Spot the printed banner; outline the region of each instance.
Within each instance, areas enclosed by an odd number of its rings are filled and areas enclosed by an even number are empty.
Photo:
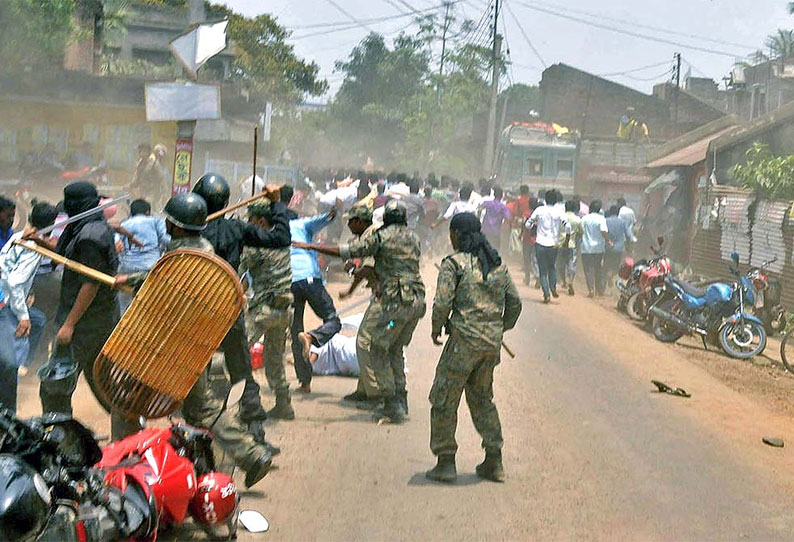
[[[191,185],[191,173],[192,163],[193,143],[193,139],[177,139],[175,146],[174,171],[173,174],[172,195],[180,193],[186,193],[190,191]]]

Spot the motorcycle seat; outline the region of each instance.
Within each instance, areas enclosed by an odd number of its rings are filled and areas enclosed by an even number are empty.
[[[674,278],[673,282],[677,285],[687,294],[693,297],[698,298],[702,298],[706,296],[706,292],[705,289],[700,288],[692,284],[680,279]]]

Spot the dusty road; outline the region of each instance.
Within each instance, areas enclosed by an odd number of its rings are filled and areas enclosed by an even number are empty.
[[[517,328],[506,337],[519,356],[512,361],[505,356],[497,372],[495,395],[505,435],[504,461],[508,479],[504,485],[481,481],[473,473],[481,457],[480,444],[464,404],[459,415],[458,483],[452,487],[429,483],[422,473],[434,463],[429,448],[429,405],[427,398],[440,349],[431,346],[428,317],[421,324],[408,351],[410,420],[402,426],[375,426],[368,414],[340,401],[356,384],[350,379],[327,377],[315,379],[312,395],[294,398],[297,420],[269,425],[269,438],[284,448],[276,470],[252,491],[243,494],[243,505],[261,510],[271,522],[271,531],[263,535],[240,534],[242,540],[388,540],[667,539],[794,539],[794,456],[790,447],[775,449],[760,443],[764,435],[794,439],[790,402],[794,395],[794,379],[774,368],[748,365],[689,347],[661,345],[602,302],[565,296],[550,306],[540,305],[537,291],[521,288],[525,308]],[[83,387],[75,414],[105,433],[108,425]],[[685,399],[653,393],[652,377],[688,389],[693,398]],[[21,414],[38,413],[33,380],[28,376],[22,391]]]

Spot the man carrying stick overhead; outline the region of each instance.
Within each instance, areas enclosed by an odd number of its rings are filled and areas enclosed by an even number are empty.
[[[272,464],[272,455],[280,451],[269,443],[258,443],[230,410],[224,409],[220,401],[212,395],[206,372],[203,370],[181,406],[182,413],[188,423],[211,430],[219,444],[246,473],[245,483],[247,488],[253,486],[269,472]],[[212,246],[200,233],[206,228],[207,209],[204,200],[199,196],[191,193],[174,195],[165,206],[166,228],[171,239],[166,252],[179,249],[192,249],[214,254]],[[135,423],[114,410],[112,414],[112,437],[115,441],[136,431]],[[149,271],[116,276],[116,286],[131,286],[137,288],[143,284]]]
[[[516,288],[498,253],[481,232],[479,219],[472,213],[461,213],[452,218],[450,225],[450,238],[454,253],[443,260],[440,266],[432,314],[432,341],[441,346],[440,337],[445,326],[450,334],[440,358],[429,398],[431,403],[431,450],[438,458],[438,465],[425,474],[432,480],[451,483],[457,478],[455,459],[457,448],[455,437],[459,402],[464,389],[474,425],[483,439],[486,457],[476,470],[479,477],[500,482],[505,480],[501,457],[502,435],[498,413],[493,402],[493,372],[500,359],[500,349],[503,332],[513,328],[521,312],[521,302]]]
[[[279,201],[279,186],[266,186],[265,191],[271,199],[272,227],[268,230],[238,219],[221,217],[210,221],[201,235],[212,244],[216,254],[228,262],[235,270],[239,268],[242,251],[245,246],[274,249],[289,247],[291,238],[285,204]],[[242,310],[239,318],[229,331],[222,344],[226,366],[232,383],[242,380],[247,381],[241,403],[240,416],[259,443],[264,443],[264,431],[261,426],[267,415],[262,407],[259,393],[260,389],[253,377],[244,316]],[[210,172],[201,177],[193,187],[193,192],[201,196],[206,201],[209,214],[215,213],[225,208],[228,204],[230,192],[228,182],[221,176]]]

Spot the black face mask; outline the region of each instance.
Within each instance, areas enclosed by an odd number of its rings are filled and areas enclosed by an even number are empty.
[[[93,184],[83,181],[68,184],[64,189],[64,211],[71,217],[96,207],[99,203],[100,199],[95,186]]]

